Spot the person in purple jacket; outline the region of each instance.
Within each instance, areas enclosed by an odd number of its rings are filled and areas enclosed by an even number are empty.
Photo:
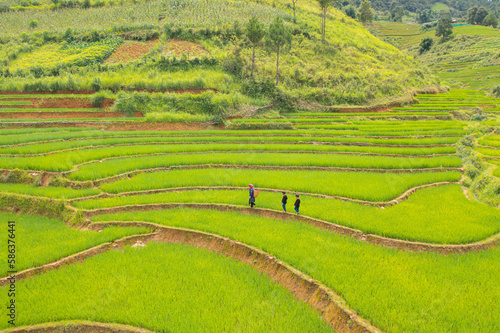
[[[249,184],[249,203],[251,208],[253,208],[255,205],[254,188],[255,187],[251,184]]]

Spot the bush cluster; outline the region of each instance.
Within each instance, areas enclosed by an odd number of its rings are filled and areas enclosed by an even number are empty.
[[[187,113],[193,115],[206,115],[213,123],[223,123],[231,109],[235,109],[241,104],[241,96],[238,94],[217,94],[211,91],[207,91],[200,94],[184,93],[186,94],[164,93],[151,94],[143,92],[132,92],[134,93],[120,92],[114,105],[114,110],[124,112],[128,115],[133,115],[137,110],[144,114],[153,113]],[[159,117],[158,114],[153,117]]]

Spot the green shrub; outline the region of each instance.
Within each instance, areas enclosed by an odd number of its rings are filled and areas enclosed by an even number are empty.
[[[488,116],[485,114],[484,114],[482,110],[478,108],[476,108],[473,112],[471,116],[471,120],[474,121],[478,121],[480,122],[488,119]]]
[[[167,93],[163,94],[159,93],[151,94],[143,92],[134,92],[132,93],[120,92],[114,106],[115,111],[120,111],[131,115],[136,111],[140,111],[146,114],[151,112],[158,113],[166,112],[173,113],[188,113],[194,115],[208,115],[214,122],[219,123],[223,122],[231,111],[238,109],[242,102],[243,96],[237,93],[227,94],[217,94],[212,91],[208,91],[200,94],[184,93],[186,94]]]
[[[464,172],[466,176],[473,180],[478,176],[480,175],[481,171],[480,169],[471,164],[466,164],[464,168]]]
[[[100,91],[92,95],[91,100],[92,105],[96,107],[101,107],[105,100],[106,100],[107,96],[106,92],[102,91]]]
[[[495,97],[500,98],[500,85],[498,86],[496,86],[492,91],[492,95]]]
[[[128,116],[133,116],[136,110],[137,112],[138,108],[138,102],[134,99],[133,95],[131,95],[125,92],[120,92],[117,96],[116,102],[115,102],[114,106],[114,110],[119,112],[123,112]]]
[[[102,89],[102,83],[99,77],[95,77],[97,78],[94,78],[91,85],[92,89],[92,90],[99,91]]]
[[[29,27],[30,29],[34,29],[38,26],[38,22],[35,20],[31,20],[29,23]]]

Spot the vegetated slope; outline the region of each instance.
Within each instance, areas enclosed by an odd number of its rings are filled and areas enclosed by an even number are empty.
[[[374,9],[381,11],[388,11],[394,4],[402,7],[409,12],[416,13],[426,10],[431,9],[434,11],[438,11],[448,9],[459,12],[464,13],[471,7],[476,6],[481,6],[489,8],[493,10],[499,8],[498,2],[494,0],[442,0],[438,1],[434,0],[396,0],[392,1],[378,0],[372,0],[371,2]]]
[[[442,44],[436,45],[429,51],[424,53],[419,59],[425,64],[429,66],[438,76],[451,85],[463,85],[472,88],[487,88],[497,86],[500,82],[500,36],[493,37],[477,35],[471,36],[461,35],[453,40]]]
[[[418,31],[415,25],[387,22],[376,22],[376,33],[392,44],[406,50],[423,64],[429,67],[443,82],[451,86],[462,86],[477,89],[489,89],[499,84],[500,80],[500,31],[489,27],[477,26],[468,26],[454,27],[455,38],[441,44],[435,34],[435,30],[424,32]],[[421,40],[426,37],[434,38],[434,44],[429,51],[420,54],[419,47]]]
[[[333,8],[328,13],[326,27],[326,44],[320,41],[320,17],[317,2],[312,0],[299,2],[297,9],[297,20],[295,24],[288,1],[255,3],[193,0],[174,1],[168,0],[155,1],[87,9],[77,8],[48,11],[25,11],[0,13],[4,31],[0,48],[0,70],[6,77],[0,85],[1,90],[69,90],[99,88],[119,90],[140,88],[157,90],[213,88],[223,93],[235,93],[250,95],[252,99],[240,97],[236,109],[246,105],[262,105],[272,102],[276,95],[273,83],[276,69],[276,54],[262,44],[257,49],[255,84],[250,79],[251,49],[245,39],[244,25],[254,15],[267,27],[276,16],[282,17],[293,34],[292,44],[281,56],[279,97],[289,103],[324,104],[362,104],[401,94],[406,91],[437,83],[425,69],[419,69],[411,58],[373,36],[360,24]],[[144,58],[125,65],[102,64],[120,42],[130,39],[151,39],[161,35],[160,52],[152,52]],[[195,58],[161,51],[162,47],[168,49],[172,39],[193,41],[205,51]],[[117,43],[100,45],[114,35]],[[35,56],[45,61],[30,65]],[[36,27],[29,28],[31,21],[36,21]],[[61,47],[53,42],[63,42]]]

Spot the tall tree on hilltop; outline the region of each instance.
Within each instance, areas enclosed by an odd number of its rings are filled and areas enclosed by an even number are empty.
[[[350,17],[356,20],[357,14],[355,7],[351,5],[350,5],[345,8],[345,14]]]
[[[296,21],[296,2],[297,4],[298,0],[291,0],[292,2],[293,9],[294,21]]]
[[[290,31],[284,24],[283,20],[278,16],[270,25],[267,37],[267,41],[270,47],[277,53],[276,74],[276,85],[280,84],[279,83],[279,65],[280,53],[284,46],[291,44],[292,40],[292,35]]]
[[[323,44],[325,41],[326,21],[326,15],[329,7],[335,3],[341,1],[339,0],[317,0],[318,3],[322,12],[321,32],[322,40]]]
[[[486,9],[487,8],[481,7],[477,10],[475,18],[475,24],[483,24],[484,19],[488,16],[488,10]]]
[[[436,32],[436,36],[440,37],[444,40],[448,39],[450,35],[451,35],[453,31],[452,18],[451,13],[448,11],[444,10],[439,13],[439,18],[437,27]]]
[[[363,0],[363,1],[360,6],[358,16],[359,20],[364,24],[373,22],[374,17],[372,8],[371,7],[370,2],[367,0]]]
[[[255,58],[255,50],[256,46],[260,43],[263,38],[265,34],[264,29],[262,25],[255,16],[248,21],[246,28],[246,35],[252,46],[253,51],[252,55],[252,59],[251,76],[253,77],[254,72]]]
[[[490,26],[494,28],[497,28],[498,24],[498,19],[493,12],[489,12],[491,13],[484,19],[483,24],[483,25],[488,26]]]
[[[404,11],[404,7],[400,5],[396,5],[398,6],[394,6],[392,10],[391,8],[391,12],[390,16],[392,21],[397,22],[402,22],[403,17],[405,13]]]
[[[468,17],[467,18],[467,22],[470,24],[475,24],[475,18],[479,7],[475,6],[469,9],[467,13]]]

